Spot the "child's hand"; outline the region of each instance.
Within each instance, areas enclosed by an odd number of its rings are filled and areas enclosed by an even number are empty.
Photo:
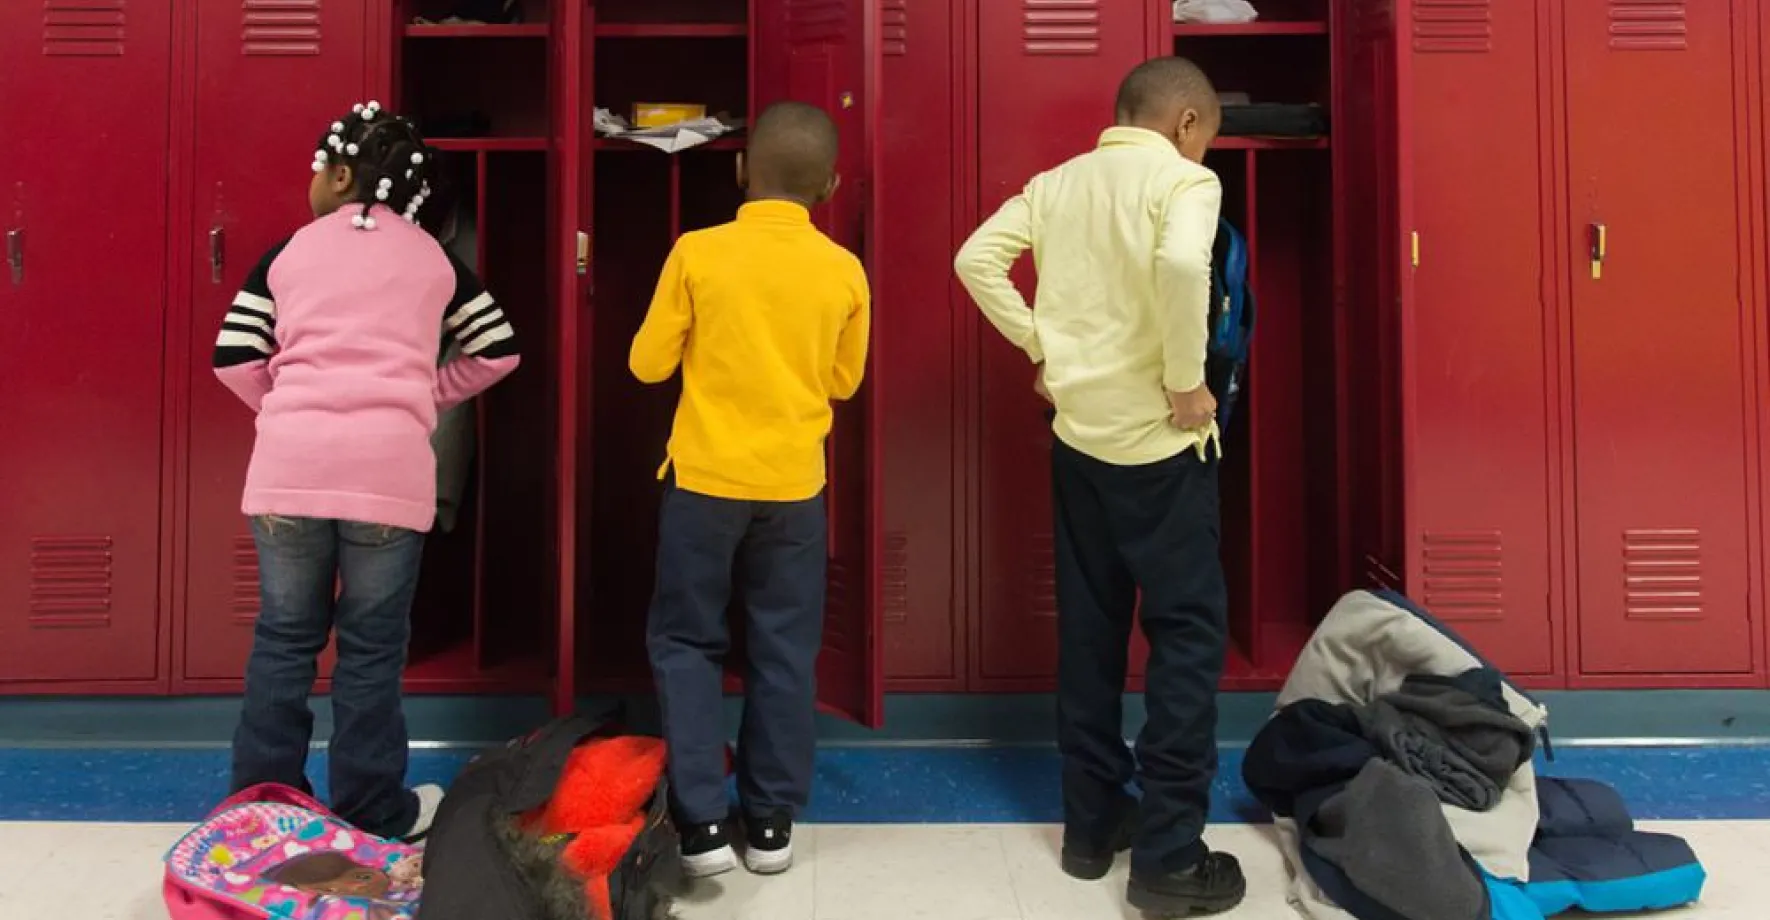
[[[1175,427],[1183,430],[1194,431],[1207,428],[1214,418],[1217,407],[1217,403],[1207,386],[1202,385],[1187,393],[1168,392],[1168,396],[1171,412],[1171,422]]]
[[[1033,388],[1035,394],[1046,403],[1054,406],[1054,401],[1045,383],[1043,376],[1043,367],[1040,365],[1035,368],[1035,377]]]

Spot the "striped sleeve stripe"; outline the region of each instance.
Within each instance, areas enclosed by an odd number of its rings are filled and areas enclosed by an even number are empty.
[[[472,339],[494,325],[507,324],[501,309],[493,306],[468,320],[456,334],[458,338],[465,340]]]
[[[479,314],[487,308],[495,306],[494,300],[489,292],[482,292],[452,312],[446,320],[447,328],[452,331],[458,330],[462,325]]]
[[[471,356],[494,357],[509,353],[508,350],[498,350],[499,354],[487,354],[499,343],[513,342],[515,330],[506,322],[501,322],[480,333],[463,345],[463,352]]]
[[[217,341],[217,348],[250,348],[265,355],[273,354],[275,348],[275,341],[266,330],[250,327],[243,327],[227,321],[223,326]]]
[[[266,297],[242,290],[236,296],[232,304],[234,308],[248,312],[258,314],[270,319],[274,318],[275,310],[274,301]]]
[[[253,311],[237,308],[230,310],[224,319],[224,323],[243,327],[247,327],[264,330],[268,334],[274,329],[274,320],[270,317]]]

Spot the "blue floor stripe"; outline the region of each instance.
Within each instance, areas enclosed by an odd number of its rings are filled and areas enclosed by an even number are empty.
[[[815,800],[804,819],[824,823],[1054,823],[1060,820],[1058,757],[1050,747],[965,748],[830,747],[818,752]],[[227,755],[223,750],[0,749],[0,820],[195,821],[226,791]],[[1538,764],[1546,774],[1595,778],[1615,786],[1640,819],[1770,819],[1770,746],[1688,748],[1578,748],[1561,750],[1554,764]],[[1225,750],[1214,799],[1213,822],[1258,822],[1266,817],[1239,782],[1240,751]],[[466,764],[467,752],[414,751],[410,771],[414,782],[447,782]],[[317,754],[312,767],[323,792],[324,754]]]

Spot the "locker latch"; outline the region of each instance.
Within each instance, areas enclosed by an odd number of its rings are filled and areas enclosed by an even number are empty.
[[[223,272],[225,260],[225,232],[222,227],[216,226],[209,231],[209,243],[212,283],[221,284],[223,280]]]
[[[1590,255],[1590,270],[1593,281],[1602,279],[1603,264],[1607,256],[1608,245],[1606,224],[1594,222],[1589,225],[1588,232]]]
[[[1411,266],[1416,269],[1420,266],[1421,256],[1420,236],[1418,231],[1412,231],[1410,235],[1411,259]]]
[[[12,284],[16,286],[24,284],[24,229],[12,229],[7,232],[7,257],[10,268]]]
[[[577,274],[581,276],[588,274],[590,260],[590,238],[588,233],[584,231],[577,231],[576,236],[575,261]]]

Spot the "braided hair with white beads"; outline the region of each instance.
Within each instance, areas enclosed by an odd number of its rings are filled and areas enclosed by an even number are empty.
[[[408,222],[416,223],[418,212],[431,192],[429,180],[437,158],[414,126],[405,119],[385,113],[377,101],[357,104],[348,116],[331,124],[318,143],[312,166],[315,173],[342,166],[351,169],[352,185],[349,202],[361,205],[361,211],[350,219],[358,229],[373,230],[376,224],[371,211],[378,203],[402,214]]]

